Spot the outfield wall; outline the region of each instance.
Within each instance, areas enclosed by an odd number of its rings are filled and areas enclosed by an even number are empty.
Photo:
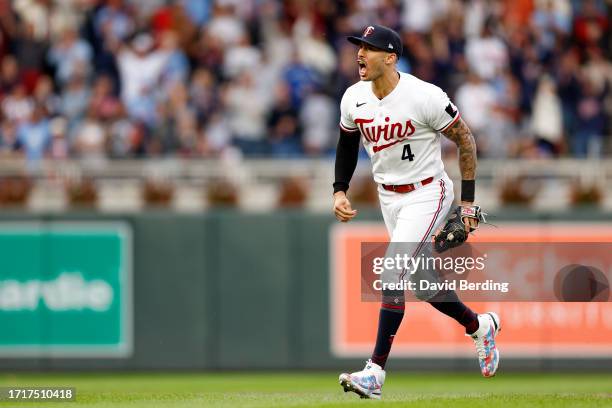
[[[0,252],[4,266],[0,274],[0,369],[88,369],[285,369],[358,368],[367,354],[339,357],[330,350],[330,227],[335,224],[333,217],[288,211],[272,214],[252,215],[230,211],[217,211],[196,215],[180,215],[169,212],[152,212],[133,215],[111,215],[92,213],[77,213],[57,215],[3,214],[0,221]],[[575,369],[612,370],[612,358],[592,356],[541,358],[537,353],[528,358],[517,356],[503,361],[504,368],[542,370]],[[403,358],[391,360],[390,367],[426,370],[446,369],[461,370],[476,369],[475,359],[457,351],[440,358]],[[495,221],[551,222],[557,220],[612,222],[612,216],[588,211],[552,216],[520,211]],[[379,222],[378,211],[360,212],[360,219]],[[61,302],[64,293],[71,293],[70,302]],[[26,235],[22,242],[10,234]],[[99,238],[90,240],[75,231]],[[30,301],[36,296],[40,297],[36,306]],[[410,334],[410,326],[401,329]]]

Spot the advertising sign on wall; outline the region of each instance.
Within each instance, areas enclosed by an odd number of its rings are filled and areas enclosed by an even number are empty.
[[[109,222],[44,222],[40,223],[6,222],[0,224],[0,356],[5,357],[68,357],[72,356],[91,357],[118,357],[131,355],[132,350],[132,254],[131,231],[128,224]]]
[[[504,301],[494,302],[466,301],[468,305],[477,312],[494,311],[502,318],[502,331],[498,340],[505,357],[550,357],[557,356],[578,358],[612,356],[612,301],[601,301],[601,295],[609,298],[608,280],[598,292],[598,302],[560,302],[548,297],[541,301],[528,301],[525,290],[520,291],[521,297],[516,301],[500,296]],[[363,285],[368,283],[360,273],[363,258],[363,243],[384,243],[388,240],[385,225],[374,223],[353,223],[333,226],[330,232],[330,327],[332,353],[338,357],[361,357],[370,354],[375,340],[380,302],[364,301]],[[394,340],[393,355],[397,357],[421,357],[428,358],[473,356],[473,346],[459,325],[424,302],[412,301],[407,303],[403,323]],[[499,225],[499,228],[483,227],[469,239],[474,243],[536,243],[542,248],[547,243],[600,243],[612,242],[612,225],[598,223],[546,224],[512,223]],[[505,265],[497,259],[495,275],[504,277],[503,271],[517,271],[516,250],[513,257],[508,257]],[[610,272],[606,266],[602,273],[609,279]],[[508,247],[516,248],[515,244]]]

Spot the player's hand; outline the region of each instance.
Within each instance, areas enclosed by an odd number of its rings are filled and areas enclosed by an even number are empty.
[[[462,219],[465,225],[465,229],[468,234],[478,228],[479,222],[478,218],[464,217]],[[472,202],[461,201],[461,206],[472,206],[475,204]]]
[[[348,222],[357,215],[357,211],[352,209],[351,204],[344,192],[340,191],[334,194],[334,205],[333,207],[334,213],[337,219],[342,222]]]

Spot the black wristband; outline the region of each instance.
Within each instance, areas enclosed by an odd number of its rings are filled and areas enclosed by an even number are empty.
[[[334,194],[337,192],[342,191],[346,193],[347,189],[348,191],[349,186],[347,183],[343,182],[334,182],[333,185]]]
[[[461,189],[461,201],[470,202],[474,202],[475,200],[475,180],[462,180]]]

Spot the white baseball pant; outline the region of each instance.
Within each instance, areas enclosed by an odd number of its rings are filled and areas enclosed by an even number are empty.
[[[386,190],[379,186],[379,198],[383,216],[390,238],[390,243],[385,257],[393,258],[398,254],[413,257],[430,254],[431,248],[432,235],[444,224],[454,199],[453,184],[447,174],[444,172],[433,179],[431,183],[420,186],[408,193],[400,193]],[[426,279],[430,281],[437,281],[437,271],[420,269],[410,273],[405,269],[394,269],[385,272],[382,276],[383,282],[399,282],[405,279],[412,280]],[[421,292],[417,290],[415,294],[418,299],[425,300],[434,296],[438,291],[425,291]],[[398,302],[397,293],[389,293],[390,298],[396,303]]]

